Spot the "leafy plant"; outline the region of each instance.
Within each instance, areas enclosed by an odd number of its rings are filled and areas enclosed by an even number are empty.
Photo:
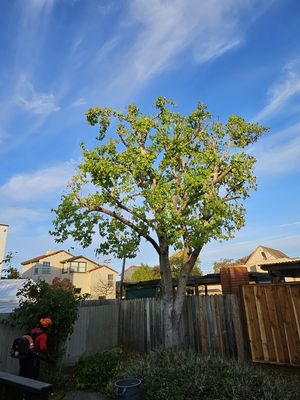
[[[74,293],[74,289],[72,285],[62,284],[50,285],[43,281],[34,282],[30,280],[16,293],[19,300],[19,307],[14,310],[10,315],[8,322],[14,326],[20,325],[27,331],[38,325],[40,319],[44,317],[50,317],[53,323],[48,333],[48,346],[50,354],[57,357],[61,357],[63,350],[63,346],[67,338],[73,331],[73,326],[78,316],[78,311],[81,298]]]
[[[10,251],[11,252],[8,252],[2,262],[3,262],[4,267],[2,271],[3,274],[2,279],[20,279],[20,273],[17,268],[13,267],[12,263],[14,256],[17,252],[14,253]]]
[[[105,351],[101,353],[97,353],[93,355],[86,357],[82,357],[78,362],[75,367],[75,377],[74,377],[76,389],[83,390],[88,389],[97,391],[101,389],[105,388],[108,382],[115,374],[118,366],[125,361],[125,355],[121,348],[114,348],[114,349]]]
[[[246,399],[257,400],[294,400],[298,399],[295,389],[281,378],[273,377],[250,365],[242,365],[235,361],[213,356],[204,357],[190,351],[160,351],[131,360],[127,365],[121,364],[107,387],[109,393],[113,396],[116,379],[135,377],[142,380],[141,388],[141,397],[145,400],[159,400],[163,399],[182,400],[197,399],[224,400],[242,400]]]

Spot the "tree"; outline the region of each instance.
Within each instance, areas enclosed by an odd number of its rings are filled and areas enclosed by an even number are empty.
[[[165,346],[177,346],[179,322],[182,312],[188,277],[193,268],[204,245],[213,239],[225,240],[233,237],[235,231],[243,227],[245,210],[242,202],[256,186],[253,170],[255,158],[243,150],[256,141],[267,129],[256,124],[248,123],[239,116],[231,116],[226,123],[214,122],[211,115],[203,104],[199,103],[196,109],[185,116],[174,111],[174,104],[160,96],[155,103],[156,113],[150,116],[142,114],[136,105],[129,105],[126,114],[108,108],[94,108],[87,111],[87,120],[90,125],[99,125],[99,134],[94,148],[90,150],[82,143],[83,159],[69,187],[69,193],[62,196],[61,203],[55,211],[54,229],[52,233],[58,242],[64,241],[70,236],[84,247],[89,246],[96,231],[104,241],[99,243],[99,251],[105,254],[114,253],[117,249],[115,238],[120,231],[125,233],[135,252],[142,237],[151,244],[159,257],[160,273],[162,282],[165,332]],[[177,293],[173,293],[169,253],[171,248],[183,251],[183,267],[180,273]]]
[[[233,267],[243,265],[245,264],[248,258],[248,256],[235,260],[231,259],[223,259],[214,262],[213,267],[214,273],[218,273],[220,272],[220,268],[227,267]]]
[[[172,277],[177,278],[179,278],[184,266],[184,254],[183,250],[181,250],[176,253],[170,256],[169,258]],[[192,275],[202,275],[202,272],[200,268],[200,261],[201,260],[197,259],[190,273]]]
[[[138,269],[134,271],[130,280],[132,282],[138,282],[152,280],[159,279],[160,277],[159,268],[155,267],[151,267],[147,265],[143,264],[142,264],[139,269]]]
[[[4,274],[3,279],[20,279],[20,274],[17,268],[13,267],[12,262],[12,261],[14,257],[14,253],[12,252],[8,252],[2,263],[6,265],[5,268],[3,270]]]

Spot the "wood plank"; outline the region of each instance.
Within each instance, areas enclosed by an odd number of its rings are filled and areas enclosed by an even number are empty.
[[[223,295],[221,296],[220,297],[220,303],[221,315],[220,313],[221,318],[221,322],[222,332],[224,347],[224,352],[226,357],[230,357],[231,351],[229,338],[230,334],[227,321],[226,312],[226,296],[228,295]]]
[[[285,306],[283,302],[286,292],[283,285],[278,284],[272,288],[273,294],[273,298],[275,299],[276,311],[278,323],[277,329],[279,334],[278,338],[280,341],[280,345],[282,348],[282,357],[278,360],[283,363],[290,363],[290,359],[289,354],[286,334],[285,319]]]
[[[300,320],[299,322],[300,316],[300,285],[297,286],[293,285],[288,285],[289,297],[290,295],[291,312],[293,312],[294,326],[293,325],[295,344],[295,353],[293,354],[292,361],[293,365],[295,365],[299,366],[300,362]],[[292,333],[293,335],[293,330]]]
[[[258,322],[258,317],[257,313],[255,291],[254,293],[255,285],[243,286],[243,295],[245,306],[247,320],[251,352],[253,361],[257,361],[264,360],[262,345],[260,334],[260,330]]]
[[[208,350],[207,333],[206,321],[205,308],[205,296],[200,296],[199,299],[199,317],[200,315],[199,322],[200,339],[201,347],[201,353],[204,354],[208,354]]]
[[[236,340],[235,335],[232,317],[232,309],[231,300],[234,295],[230,294],[226,296],[226,316],[228,328],[227,327],[228,333],[228,339],[229,343],[230,357],[238,358],[237,357]]]
[[[283,304],[283,308],[285,319],[284,317],[285,327],[285,331],[287,342],[290,363],[294,365],[300,365],[300,340],[298,334],[296,317],[294,313],[293,302],[292,303],[291,293],[289,289],[289,285],[286,285],[280,289],[283,290],[284,287],[285,296],[282,298]]]
[[[259,286],[260,285],[256,285],[254,289],[255,290],[256,302],[258,321],[259,326],[262,345],[263,353],[263,360],[267,361],[270,358],[269,355],[267,336],[265,326],[264,317],[266,314],[267,310],[263,308],[263,304],[264,288]]]
[[[245,343],[244,345],[245,339],[243,334],[243,330],[241,320],[241,311],[238,298],[237,296],[233,295],[231,298],[232,315],[233,321],[233,325],[235,334],[235,338],[237,350],[237,357],[239,361],[243,362],[247,359],[245,352]]]
[[[284,359],[284,349],[283,349],[279,331],[278,327],[279,323],[277,313],[277,309],[276,311],[277,306],[275,294],[276,288],[273,284],[269,286],[265,286],[265,293],[267,305],[269,312],[271,329],[276,357],[277,364],[282,362],[280,361]]]
[[[221,315],[220,296],[213,296],[214,298],[215,316],[216,320],[217,338],[218,349],[218,353],[222,356],[224,355],[224,350],[223,337],[222,330]]]
[[[264,327],[266,344],[268,352],[268,356],[266,360],[272,362],[276,362],[277,357],[276,356],[275,346],[274,341],[274,337],[272,331],[272,323],[266,295],[266,287],[264,286],[258,286],[260,295],[260,302],[262,310],[262,316]]]

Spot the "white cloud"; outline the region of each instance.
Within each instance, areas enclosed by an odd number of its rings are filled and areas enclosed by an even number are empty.
[[[299,161],[300,157],[300,123],[297,123],[289,128],[270,136],[269,139],[265,139],[260,146],[257,144],[255,154],[257,160],[256,168],[258,172],[272,174],[284,174],[300,170],[300,165]]]
[[[11,178],[7,183],[0,187],[0,195],[6,198],[21,202],[26,201],[36,200],[54,195],[60,194],[61,190],[65,188],[68,182],[74,173],[75,169],[72,162],[67,162],[65,163],[42,169],[35,172],[16,175]]]
[[[22,103],[27,109],[35,114],[48,114],[52,112],[59,111],[60,107],[56,105],[56,100],[53,94],[44,94],[32,93],[31,97],[27,99],[20,97],[20,103]]]
[[[277,82],[269,89],[268,94],[269,99],[268,103],[252,120],[258,121],[265,120],[271,118],[275,113],[278,114],[278,112],[283,110],[286,105],[288,105],[290,100],[297,95],[300,94],[300,59],[297,59],[285,65],[283,69],[283,73],[281,79]]]
[[[35,114],[48,114],[60,110],[60,108],[57,104],[56,99],[54,95],[50,93],[38,93],[34,88],[33,84],[27,79],[25,75],[21,75],[17,87],[16,101],[27,109]]]
[[[131,13],[142,25],[143,29],[137,40],[131,59],[134,60],[134,65],[139,79],[145,80],[153,75],[169,66],[175,57],[187,49],[193,50],[197,62],[206,62],[221,55],[239,45],[242,41],[246,27],[252,22],[259,13],[271,1],[265,1],[260,4],[255,0],[245,2],[241,0],[229,0],[225,2],[213,0],[208,0],[200,4],[198,0],[176,0],[172,1],[152,0],[132,0],[131,5]]]
[[[73,102],[70,106],[70,108],[79,107],[88,103],[87,102],[84,98],[79,98]]]

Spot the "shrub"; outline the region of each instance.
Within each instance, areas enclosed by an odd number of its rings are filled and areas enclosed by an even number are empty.
[[[74,289],[72,285],[63,287],[60,285],[50,285],[43,281],[34,282],[30,280],[18,291],[17,295],[19,299],[19,307],[14,310],[11,314],[8,322],[14,326],[19,325],[23,327],[26,332],[30,330],[38,325],[40,318],[49,317],[52,319],[53,323],[48,333],[48,346],[50,354],[56,357],[61,357],[63,350],[63,346],[67,338],[73,331],[73,326],[78,316],[78,311],[81,298],[74,293]]]
[[[114,385],[117,378],[135,377],[142,380],[141,393],[143,400],[159,400],[163,399],[170,400],[206,399],[215,400],[240,400],[244,399],[259,400],[294,400],[298,398],[290,385],[286,384],[283,379],[273,377],[250,365],[242,365],[234,361],[211,356],[204,357],[192,352],[175,351],[163,351],[153,353],[147,356],[137,358],[125,365],[124,364],[116,370],[114,375],[107,388],[112,396],[115,390]]]
[[[114,349],[105,351],[101,353],[97,353],[94,355],[83,357],[79,360],[75,367],[75,375],[74,377],[76,389],[82,390],[86,390],[86,389],[98,391],[99,390],[105,388],[108,382],[115,374],[118,366],[119,366],[123,363],[125,359],[125,355],[121,348],[114,348]]]

